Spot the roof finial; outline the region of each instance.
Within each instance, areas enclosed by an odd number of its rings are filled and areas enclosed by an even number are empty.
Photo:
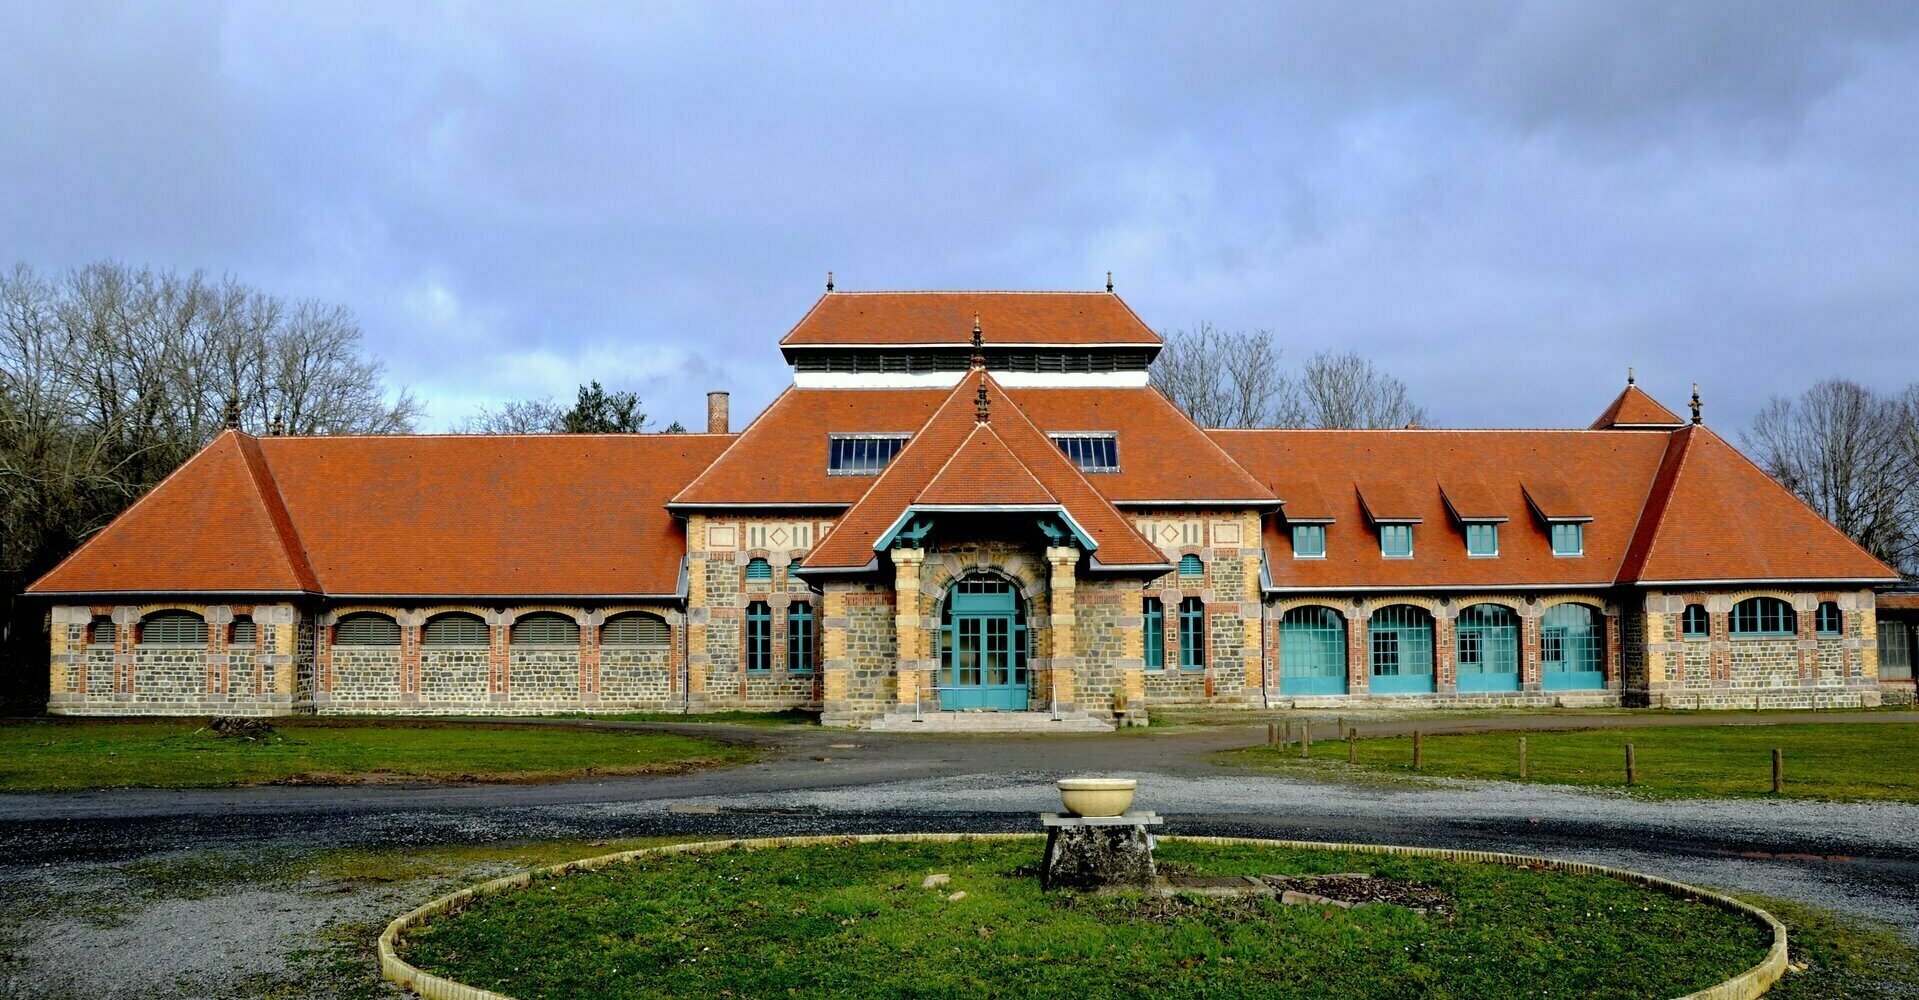
[[[1106,283],[1105,287],[1107,292],[1110,293],[1114,291],[1113,272],[1109,269],[1106,273]]]
[[[976,310],[974,327],[972,333],[972,345],[973,353],[971,359],[971,367],[975,370],[983,370],[986,366],[985,357],[983,351],[983,335],[979,314]]]
[[[1635,384],[1635,378],[1633,366],[1628,366],[1628,376],[1626,382],[1629,386]]]
[[[833,292],[835,287],[834,276],[834,272],[829,270],[826,283],[826,292]]]
[[[228,429],[238,430],[240,423],[240,405],[237,395],[229,395],[226,401],[224,417],[224,426]]]
[[[983,425],[989,423],[990,417],[988,392],[986,386],[986,381],[983,376],[979,382],[975,398],[977,423]]]
[[[1691,422],[1695,425],[1703,424],[1702,413],[1702,403],[1698,383],[1694,381],[1690,400],[1691,416]]]

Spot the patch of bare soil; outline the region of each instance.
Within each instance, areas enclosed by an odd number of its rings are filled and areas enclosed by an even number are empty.
[[[1263,881],[1283,893],[1287,891],[1302,892],[1353,905],[1372,904],[1388,904],[1402,906],[1420,912],[1442,912],[1450,909],[1452,902],[1449,896],[1434,887],[1421,883],[1354,873],[1298,878],[1279,876],[1264,876]]]

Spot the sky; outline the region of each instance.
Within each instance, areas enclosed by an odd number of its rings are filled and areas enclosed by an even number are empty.
[[[1836,375],[1892,391],[1919,380],[1919,4],[1453,0],[1447,3],[486,4],[106,3],[0,0],[0,260],[54,273],[98,259],[233,276],[270,292],[342,303],[359,317],[372,353],[428,406],[422,429],[442,429],[505,399],[570,395],[583,380],[638,392],[654,420],[702,427],[706,390],[731,390],[736,428],[791,380],[775,345],[836,275],[840,289],[1097,289],[1111,269],[1119,292],[1152,327],[1271,328],[1292,362],[1322,350],[1358,351],[1405,381],[1437,425],[1584,426],[1637,368],[1640,385],[1678,411],[1698,380],[1709,424],[1737,431],[1767,399]]]

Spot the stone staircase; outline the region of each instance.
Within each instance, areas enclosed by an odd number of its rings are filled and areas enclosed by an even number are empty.
[[[909,710],[880,716],[863,727],[868,731],[940,733],[1074,733],[1113,732],[1114,724],[1080,711],[1061,712],[1057,718],[1049,711],[927,711],[917,717]]]

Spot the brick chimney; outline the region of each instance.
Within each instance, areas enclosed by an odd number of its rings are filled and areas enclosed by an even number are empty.
[[[729,421],[729,393],[725,391],[716,391],[707,393],[707,432],[722,434],[730,432]]]

